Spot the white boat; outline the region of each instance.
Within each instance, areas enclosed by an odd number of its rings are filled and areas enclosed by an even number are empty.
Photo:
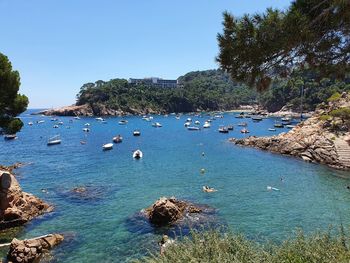
[[[50,119],[50,121],[58,121],[58,119],[57,118],[54,118]]]
[[[53,128],[59,128],[59,126],[58,125],[54,125]]]
[[[192,122],[192,119],[191,118],[187,118],[186,122],[187,121],[188,122]]]
[[[199,127],[191,126],[187,127],[188,130],[193,131],[198,131],[201,129]]]
[[[281,118],[281,121],[284,122],[290,122],[291,120],[292,119],[288,117],[285,117]]]
[[[64,123],[61,121],[56,124],[60,125],[63,125]]]
[[[98,121],[103,121],[105,120],[101,117],[94,118]]]
[[[240,132],[244,134],[249,133],[249,130],[245,128],[243,128]]]
[[[276,129],[274,128],[270,128],[267,130],[272,131],[276,131]]]
[[[85,132],[89,132],[91,130],[88,128],[83,128],[82,130]]]
[[[296,125],[286,125],[286,128],[293,129],[295,126]]]
[[[4,134],[4,139],[7,140],[12,140],[17,139],[17,138],[16,134],[6,134],[5,136]]]
[[[143,155],[142,151],[138,149],[139,150],[134,151],[133,154],[133,158],[138,159],[142,158],[143,156]]]
[[[45,122],[44,120],[41,120],[36,122],[39,124],[41,124]]]
[[[106,120],[102,120],[101,123],[106,124],[107,124],[107,121]]]
[[[196,121],[195,122],[196,125],[200,125],[200,123],[198,120]]]
[[[33,122],[29,122],[28,125],[32,126],[33,124]]]
[[[61,144],[61,140],[59,135],[56,135],[56,136],[49,138],[47,144],[49,146],[54,145]]]
[[[80,120],[80,117],[76,116],[75,115],[74,119],[79,120]]]
[[[247,122],[244,122],[236,124],[239,126],[245,127],[249,124],[245,123]]]
[[[111,150],[113,147],[113,143],[109,143],[102,145],[103,150]]]
[[[134,136],[140,136],[141,134],[142,133],[138,130],[134,130],[133,135]]]
[[[85,123],[84,126],[90,126],[90,124],[89,123]]]
[[[221,126],[220,126],[218,130],[220,134],[221,133],[229,133],[229,131],[227,127]]]
[[[212,125],[208,122],[205,122],[203,126],[203,128],[210,128],[211,126]]]
[[[116,135],[118,136],[113,137],[113,142],[117,143],[121,143],[123,139],[124,138],[120,135]]]
[[[119,125],[124,125],[128,123],[128,121],[126,120],[121,120],[117,123],[119,123]]]
[[[151,125],[154,127],[162,127],[162,125],[158,122],[156,122]]]
[[[178,120],[180,119],[180,116],[178,116],[174,117]]]

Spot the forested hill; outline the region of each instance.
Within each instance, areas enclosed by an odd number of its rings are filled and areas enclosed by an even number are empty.
[[[82,86],[77,97],[77,107],[70,107],[48,112],[48,114],[65,115],[108,115],[133,114],[184,112],[229,110],[237,108],[241,105],[252,104],[259,104],[270,112],[279,111],[284,105],[289,105],[292,110],[299,111],[302,104],[305,111],[314,110],[319,103],[324,102],[335,92],[350,91],[350,78],[345,78],[343,82],[335,79],[324,78],[319,74],[306,70],[296,71],[287,79],[275,79],[268,90],[259,94],[255,90],[231,80],[229,75],[219,70],[208,70],[204,71],[197,71],[188,73],[178,78],[180,85],[176,88],[152,87],[142,84],[132,85],[125,79],[113,79],[109,81],[99,80],[93,83],[87,83]]]
[[[77,105],[88,105],[92,108],[95,115],[101,115],[101,108],[126,113],[168,112],[182,112],[205,111],[228,110],[236,108],[241,104],[249,104],[255,102],[256,98],[256,92],[241,85],[235,83],[231,81],[228,75],[218,70],[209,70],[203,71],[191,72],[179,78],[180,87],[176,88],[171,88],[151,87],[141,84],[137,85],[133,85],[124,79],[115,79],[105,82],[100,80],[93,83],[88,83],[83,85],[77,97]]]

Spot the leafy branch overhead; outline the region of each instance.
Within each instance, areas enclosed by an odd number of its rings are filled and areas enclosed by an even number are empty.
[[[223,33],[218,34],[217,38],[220,50],[216,58],[221,68],[229,73],[234,80],[247,83],[251,86],[255,86],[258,90],[263,90],[269,87],[271,80],[277,76],[286,77],[290,75],[295,68],[309,68],[319,71],[325,76],[331,76],[342,78],[349,72],[350,52],[350,0],[295,0],[287,10],[283,11],[269,8],[264,14],[246,15],[238,19],[228,12],[224,12]]]

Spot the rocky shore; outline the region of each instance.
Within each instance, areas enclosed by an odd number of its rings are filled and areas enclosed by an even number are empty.
[[[16,226],[22,225],[26,223],[32,219],[46,212],[52,211],[53,207],[31,194],[23,192],[18,182],[13,174],[8,171],[4,170],[0,170],[0,230]]]
[[[350,108],[350,98],[349,94],[344,93],[339,100],[331,102],[327,105],[322,105],[318,108],[313,116],[298,125],[287,133],[282,133],[276,136],[266,137],[258,137],[252,136],[242,139],[236,139],[232,138],[229,140],[237,145],[253,147],[269,151],[293,156],[301,158],[306,161],[324,164],[334,168],[343,169],[350,169],[350,147],[349,143],[350,139],[349,127],[342,125],[343,121],[338,118],[331,118],[330,116],[332,111],[342,108]]]

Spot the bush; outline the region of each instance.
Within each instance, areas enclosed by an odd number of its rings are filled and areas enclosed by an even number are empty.
[[[341,98],[341,94],[339,92],[335,92],[331,97],[327,99],[328,102],[332,102],[337,100]]]
[[[332,117],[329,115],[322,115],[318,118],[322,121],[327,121],[331,119]]]
[[[350,253],[347,246],[349,242],[342,230],[338,235],[331,235],[330,231],[323,233],[316,233],[308,237],[299,231],[295,237],[288,239],[280,244],[268,244],[262,245],[256,242],[250,241],[243,236],[231,233],[223,234],[215,230],[203,232],[204,233],[192,232],[190,237],[186,237],[181,241],[169,246],[166,250],[164,255],[152,255],[136,262],[157,263],[194,262],[209,263],[221,262],[252,263],[305,263],[309,262],[326,263],[336,263],[349,262],[350,258]]]

